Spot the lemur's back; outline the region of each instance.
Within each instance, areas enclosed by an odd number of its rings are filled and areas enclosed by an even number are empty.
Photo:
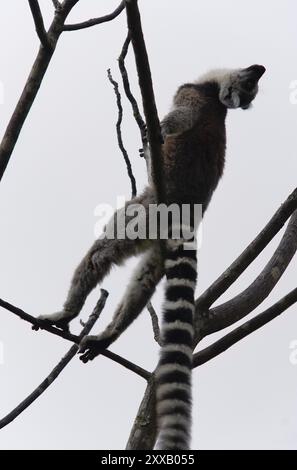
[[[166,136],[163,148],[165,180],[167,203],[176,202],[186,204],[203,204],[204,211],[223,172],[225,157],[226,138],[225,127],[226,107],[218,100],[217,85],[213,83],[207,86],[191,84],[182,86],[178,91],[174,101],[180,106],[188,106],[188,111],[192,116],[192,127]]]

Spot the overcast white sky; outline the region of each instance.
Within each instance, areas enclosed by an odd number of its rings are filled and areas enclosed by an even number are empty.
[[[110,66],[118,79],[117,60],[126,33],[125,14],[113,22],[83,31],[64,33],[0,186],[1,241],[0,246],[0,296],[35,315],[61,309],[74,267],[94,240],[95,208],[101,202],[115,204],[117,195],[130,195],[130,188],[123,161],[117,146],[115,134],[116,108],[114,95],[106,76],[106,69]],[[227,123],[228,142],[225,174],[205,218],[203,244],[199,254],[199,282],[197,293],[202,292],[233,260],[253,238],[296,185],[297,163],[297,105],[290,103],[290,82],[297,79],[296,57],[297,41],[296,23],[297,5],[293,0],[223,0],[149,1],[139,0],[160,117],[167,113],[172,96],[179,85],[192,80],[212,67],[245,67],[258,62],[268,69],[261,81],[261,90],[250,111],[237,110],[229,112]],[[290,343],[297,339],[296,305],[282,316],[195,372],[193,449],[297,449],[297,366],[290,363]],[[145,387],[144,380],[102,357],[84,366],[76,357],[50,389],[14,422],[0,432],[0,449],[90,449],[120,449],[124,447]],[[4,416],[38,385],[69,348],[69,344],[45,332],[34,333],[27,324],[2,309],[0,315],[0,339],[5,353],[1,366],[0,417]],[[0,30],[0,78],[4,87],[4,103],[0,105],[0,129],[3,133],[36,54],[38,43],[27,1],[11,0],[1,5]],[[150,370],[154,368],[158,355],[147,311],[111,349]],[[112,315],[133,266],[133,261],[110,275],[103,285],[111,293],[106,308],[94,331],[102,330]],[[136,153],[140,145],[138,132],[127,105],[123,133],[140,189],[146,182],[145,165]],[[119,3],[114,0],[83,0],[71,14],[71,21],[80,21],[109,12]],[[279,236],[223,298],[230,298],[253,280],[276,246]],[[269,298],[258,308],[259,312],[296,286],[296,258]],[[48,25],[53,13],[51,0],[39,0]],[[139,97],[131,53],[128,62],[132,88]],[[98,288],[86,304],[81,318],[86,318],[99,294]],[[163,292],[161,286],[153,303],[159,310]],[[72,330],[77,333],[80,328],[78,321],[73,322]],[[215,336],[203,342],[201,347],[214,340]]]

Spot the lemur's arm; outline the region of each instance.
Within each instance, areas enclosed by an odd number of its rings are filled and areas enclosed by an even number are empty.
[[[192,127],[198,116],[196,111],[193,111],[192,107],[186,106],[177,106],[170,112],[165,116],[161,123],[161,129],[163,138],[165,141],[166,136],[172,134],[184,132]]]
[[[160,124],[161,126],[161,131],[163,142],[165,142],[166,136],[184,131],[191,127],[192,121],[190,116],[189,109],[185,106],[176,107],[164,117]],[[153,185],[151,166],[151,160],[149,144],[147,143],[140,151],[141,156],[145,157],[147,167],[148,179],[150,185]]]
[[[164,139],[167,135],[181,133],[190,129],[193,127],[199,118],[201,107],[204,101],[199,92],[191,86],[189,87],[187,84],[180,87],[174,97],[172,109],[164,118],[161,123],[162,134]]]
[[[161,132],[164,143],[166,138],[169,135],[181,133],[188,130],[192,128],[195,122],[199,116],[199,107],[188,106],[183,106],[179,105],[174,107],[163,119],[160,124],[161,124]],[[148,179],[149,184],[153,185],[152,175],[151,168],[151,159],[149,146],[147,143],[144,148],[140,150],[141,154],[145,158],[147,167]]]
[[[82,354],[80,358],[83,362],[87,362],[93,359],[117,339],[138,316],[145,307],[153,294],[156,287],[163,275],[163,267],[158,245],[156,245],[148,250],[143,256],[142,260],[138,264],[120,304],[116,311],[112,321],[102,333],[98,335],[85,337],[80,346],[80,351]]]

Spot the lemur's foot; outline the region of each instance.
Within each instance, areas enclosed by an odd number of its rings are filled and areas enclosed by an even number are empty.
[[[65,311],[60,311],[52,314],[43,314],[37,317],[41,324],[43,323],[47,325],[51,325],[66,331],[69,331],[69,322],[75,317],[66,314]],[[32,327],[33,330],[38,330],[40,326],[34,325]]]
[[[90,335],[84,337],[81,342],[78,353],[80,354],[80,360],[84,363],[88,363],[86,362],[93,360],[97,356],[101,354],[104,350],[108,348],[112,341],[110,336]]]

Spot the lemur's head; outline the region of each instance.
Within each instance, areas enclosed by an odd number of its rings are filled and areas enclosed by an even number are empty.
[[[253,65],[246,68],[229,70],[218,70],[210,72],[203,77],[205,81],[209,81],[216,82],[219,87],[219,100],[228,108],[237,108],[248,109],[250,106],[258,91],[258,82],[259,80],[266,70],[264,66],[260,65]]]
[[[232,71],[223,76],[220,83],[219,82],[220,88],[219,97],[221,102],[228,108],[236,108],[240,107],[243,109],[247,109],[257,94],[258,90],[258,82],[259,80],[266,70],[264,66],[260,65],[253,65],[247,68]]]

